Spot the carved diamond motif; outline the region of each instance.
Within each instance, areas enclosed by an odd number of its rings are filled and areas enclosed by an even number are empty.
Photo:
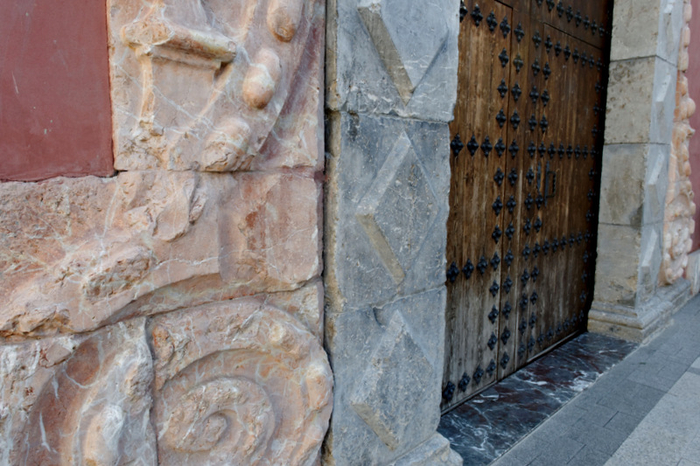
[[[420,346],[414,340],[402,316],[397,312],[393,316],[380,342],[368,363],[357,390],[350,399],[351,406],[381,440],[391,449],[395,449],[401,442],[407,426],[412,422],[415,415],[414,406],[420,404],[426,395],[425,387],[430,386],[430,382],[433,377],[433,368]],[[387,398],[386,394],[394,391],[401,386],[402,396],[395,398]]]
[[[400,283],[417,255],[438,214],[434,207],[437,203],[436,197],[408,136],[404,133],[395,144],[371,186],[357,208],[356,217],[396,283]],[[399,180],[411,180],[411,182],[399,182]]]
[[[357,10],[389,75],[394,83],[404,104],[408,104],[412,97],[414,91],[423,79],[435,58],[442,48],[449,35],[449,27],[446,19],[440,15],[425,15],[420,8],[406,9],[403,0],[361,0]],[[426,29],[432,32],[419,40],[415,41],[415,31]]]

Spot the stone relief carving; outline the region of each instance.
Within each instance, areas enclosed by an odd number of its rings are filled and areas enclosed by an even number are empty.
[[[690,31],[689,24],[692,14],[691,0],[684,0],[684,24],[681,34],[676,95],[676,104],[669,171],[669,185],[666,198],[666,204],[663,245],[663,259],[660,277],[661,284],[672,284],[683,275],[688,263],[688,255],[692,248],[692,235],[695,229],[694,216],[696,210],[690,177],[691,169],[689,159],[689,141],[695,132],[690,126],[689,119],[695,112],[696,106],[688,91],[688,78],[686,74],[689,59],[688,48],[690,41]]]
[[[218,0],[154,0],[150,2],[113,0],[120,7],[112,15],[113,30],[119,29],[119,40],[113,44],[120,55],[120,65],[114,72],[117,79],[135,80],[141,89],[140,101],[131,100],[134,94],[116,96],[115,106],[124,116],[119,115],[121,130],[116,133],[116,169],[140,169],[162,167],[179,170],[225,171],[248,170],[277,124],[285,104],[292,93],[296,75],[305,58],[304,53],[313,30],[317,2],[306,0],[248,0],[237,2]],[[126,19],[134,10],[138,14],[131,20]]]
[[[244,299],[237,301],[208,305],[196,309],[160,316],[153,320],[150,331],[155,358],[155,377],[156,401],[154,413],[159,440],[159,459],[163,464],[194,465],[220,464],[311,465],[315,462],[328,425],[332,381],[325,354],[319,342],[301,325],[286,313],[256,300]]]
[[[320,273],[319,216],[317,201],[320,188],[312,178],[290,174],[247,174],[237,180],[227,176],[199,174],[191,172],[126,172],[111,180],[85,178],[73,181],[50,180],[37,191],[33,185],[10,183],[1,186],[0,199],[4,214],[0,218],[0,262],[6,270],[0,288],[5,303],[0,312],[0,336],[10,339],[89,331],[134,315],[148,315],[206,302],[265,292],[298,290]]]
[[[151,396],[150,389],[153,378],[151,354],[145,339],[144,319],[137,319],[87,336],[62,337],[0,348],[3,363],[0,369],[0,412],[0,456],[2,464],[33,465],[43,464],[76,465],[156,464],[155,435],[150,423]]]
[[[317,465],[320,446],[328,426],[332,401],[331,370],[322,347],[321,218],[321,173],[323,166],[321,88],[324,18],[323,2],[316,0],[108,0],[115,161],[116,177],[55,178],[41,183],[0,183],[0,375],[0,463],[87,465],[276,464]]]

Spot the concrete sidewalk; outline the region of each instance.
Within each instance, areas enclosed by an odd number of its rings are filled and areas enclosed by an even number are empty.
[[[695,296],[673,319],[670,325],[649,343],[641,346],[599,379],[491,465],[497,466],[551,465],[614,466],[679,466],[700,465],[700,296]]]

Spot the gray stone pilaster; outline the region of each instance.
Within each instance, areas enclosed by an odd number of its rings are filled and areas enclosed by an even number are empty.
[[[672,137],[679,44],[682,22],[683,0],[615,0],[614,9],[605,137],[601,178],[600,215],[595,295],[589,318],[589,330],[638,341],[642,341],[665,324],[669,317],[688,297],[688,283],[682,280],[669,287],[659,287],[659,274],[662,258],[664,215]]]
[[[334,407],[330,430],[324,446],[324,465],[460,465],[462,460],[436,431],[440,416],[440,392],[444,358],[445,263],[446,225],[450,179],[448,123],[452,118],[457,86],[458,0],[328,0],[326,76],[327,162],[325,227],[326,345],[335,376]]]

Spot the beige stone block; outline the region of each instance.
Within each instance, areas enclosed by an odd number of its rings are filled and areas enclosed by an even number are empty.
[[[643,302],[648,298],[654,294],[659,286],[659,277],[663,256],[663,221],[658,223],[646,225],[641,228],[641,241],[638,294],[637,298],[639,302]]]
[[[332,376],[326,355],[318,339],[289,314],[258,299],[242,299],[209,305],[156,317],[150,325],[151,343],[154,354],[155,383],[154,422],[158,437],[158,457],[161,464],[176,465],[259,464],[310,465],[315,463],[328,425],[332,403]]]
[[[601,178],[600,206],[599,221],[602,223],[618,225],[639,226],[643,221],[645,189],[646,161],[649,149],[649,145],[637,144],[619,144],[614,145],[606,145],[603,152],[603,164]]]
[[[601,178],[600,219],[601,223],[638,227],[652,223],[657,223],[663,220],[666,194],[668,183],[668,162],[670,146],[655,144],[616,144],[605,146],[603,156],[603,166]]]
[[[634,307],[637,298],[639,265],[642,259],[640,255],[641,251],[641,233],[638,228],[618,225],[611,225],[600,223],[598,230],[598,246],[596,267],[595,300],[604,303],[616,303]]]
[[[605,134],[606,144],[648,143],[651,121],[652,91],[653,87],[655,58],[642,58],[620,62],[614,62],[610,63],[606,124]]]
[[[611,60],[615,61],[654,56],[654,54],[672,63],[676,63],[679,39],[678,31],[681,26],[683,7],[683,2],[678,0],[655,0],[649,1],[627,0],[617,0],[613,10],[613,29],[611,43]]]
[[[676,72],[675,67],[667,62],[658,58],[650,57],[611,63],[609,81],[605,138],[607,144],[650,143],[669,144],[671,140],[675,105],[675,94]]]
[[[685,278],[690,282],[691,290],[691,294],[694,295],[698,294],[700,291],[700,250],[692,252],[688,256],[688,265],[685,270]]]

